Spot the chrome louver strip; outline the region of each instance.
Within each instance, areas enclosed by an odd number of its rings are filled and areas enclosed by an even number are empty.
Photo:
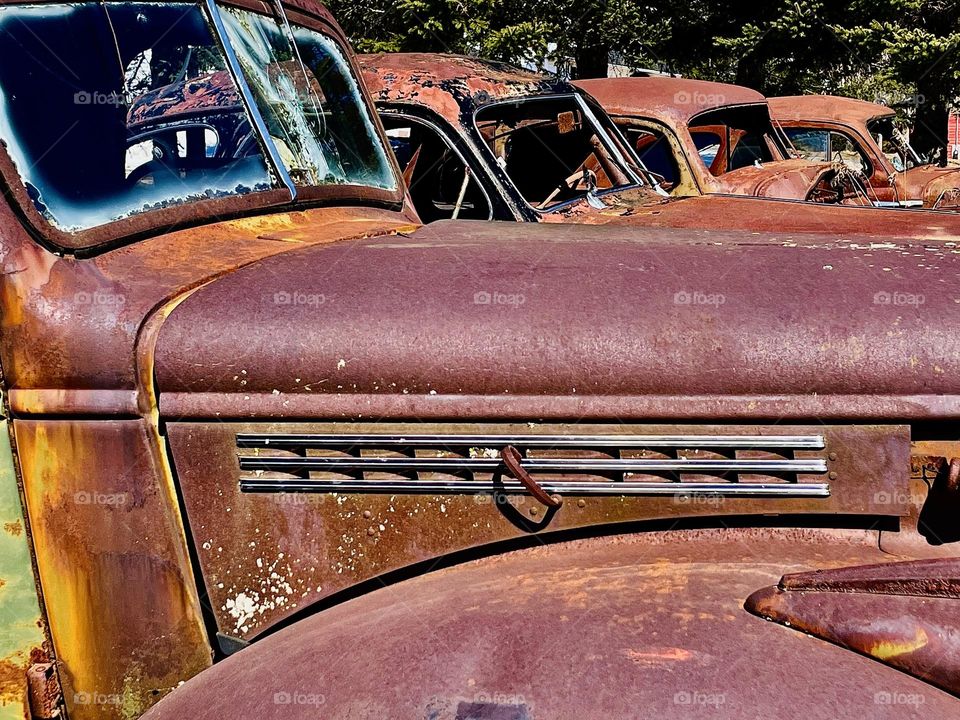
[[[273,492],[391,494],[524,494],[527,490],[507,473],[497,452],[509,445],[532,453],[519,462],[528,473],[539,474],[539,484],[546,492],[570,495],[651,496],[694,494],[751,497],[829,497],[831,488],[827,482],[800,482],[798,475],[825,475],[828,469],[825,457],[791,457],[794,450],[823,451],[826,443],[822,435],[562,435],[413,434],[407,435],[365,434],[237,434],[237,448],[263,450],[270,454],[241,454],[238,459],[241,471],[254,471],[254,477],[240,477],[241,490],[252,494]],[[739,458],[736,451],[762,451],[786,457],[764,458]],[[721,457],[693,458],[681,456],[679,451],[707,451]],[[631,452],[646,450],[665,457],[623,457],[624,451]],[[589,451],[610,457],[569,457],[571,451]],[[740,482],[740,475],[754,476],[751,482]],[[269,477],[267,473],[283,473],[287,477]],[[647,480],[636,479],[639,475],[653,476]],[[681,480],[681,475],[700,476]],[[570,480],[555,477],[570,474]]]
[[[590,473],[755,473],[792,473],[821,474],[827,471],[826,463],[823,459],[800,460],[770,460],[738,459],[716,460],[694,459],[586,459],[564,458],[524,458],[521,462],[522,467],[531,472]],[[502,467],[502,461],[494,458],[412,458],[378,457],[348,458],[342,457],[264,457],[244,456],[240,458],[240,469],[280,472],[315,471],[340,472],[358,471],[369,472],[428,472],[447,473],[470,472],[495,472]]]
[[[469,447],[498,448],[509,445],[531,448],[563,449],[570,448],[643,448],[718,449],[727,448],[750,449],[803,449],[816,450],[825,448],[825,439],[822,435],[784,436],[662,435],[403,435],[293,434],[265,434],[241,433],[237,436],[237,446],[241,448],[291,448],[436,447],[459,448]]]
[[[545,492],[579,496],[699,496],[758,497],[830,497],[830,488],[828,483],[739,483],[649,482],[558,482],[539,482]],[[240,490],[247,493],[337,493],[360,494],[465,494],[473,495],[494,494],[520,495],[528,492],[519,482],[506,479],[499,483],[472,481],[333,481],[241,478]]]

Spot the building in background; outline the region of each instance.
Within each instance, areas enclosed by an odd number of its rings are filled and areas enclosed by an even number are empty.
[[[947,143],[948,141],[948,157],[954,160],[960,159],[960,112],[956,113],[952,113],[949,117],[948,132]]]

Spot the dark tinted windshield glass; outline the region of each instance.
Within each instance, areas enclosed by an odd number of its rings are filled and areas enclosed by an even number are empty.
[[[68,231],[82,230],[153,209],[202,199],[269,189],[274,185],[223,57],[199,6],[190,4],[132,3],[84,3],[68,5],[8,6],[0,9],[0,132],[37,209],[56,226]]]

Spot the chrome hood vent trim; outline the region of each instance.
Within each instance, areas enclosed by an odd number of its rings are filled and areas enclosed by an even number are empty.
[[[251,493],[275,492],[377,494],[522,494],[526,488],[506,474],[499,452],[510,445],[522,453],[521,467],[536,478],[546,492],[569,495],[656,496],[693,493],[723,496],[830,497],[823,435],[620,435],[364,434],[298,434],[240,433],[235,439],[241,452],[238,457],[241,473],[240,490]]]

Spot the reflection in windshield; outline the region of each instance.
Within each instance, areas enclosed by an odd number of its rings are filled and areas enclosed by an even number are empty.
[[[143,2],[139,3],[83,2],[75,4],[0,6],[0,137],[14,162],[34,207],[53,225],[70,233],[85,230],[138,214],[187,203],[283,188],[253,115],[235,81],[206,9],[191,3]],[[235,46],[241,48],[256,99],[284,166],[298,185],[354,184],[394,190],[398,184],[343,53],[331,39],[302,28],[293,29],[307,72],[273,22],[246,12],[222,10]]]
[[[85,229],[162,206],[271,188],[273,182],[256,142],[246,142],[252,130],[246,112],[235,100],[237,93],[201,10],[195,5],[142,3],[110,4],[108,20],[106,6],[94,3],[0,8],[0,130],[36,208],[58,227],[68,231]],[[218,137],[215,148],[208,147],[208,128]],[[114,53],[114,31],[120,40]]]
[[[479,110],[476,116],[477,127],[483,140],[526,201],[537,209],[548,210],[595,192],[622,189],[637,184],[620,151],[611,139],[607,129],[601,127],[593,114],[577,96],[562,96],[491,105]]]
[[[336,44],[318,33],[302,28],[292,29],[297,48],[292,48],[288,37],[275,21],[248,11],[230,7],[221,10],[226,30],[274,143],[292,179],[300,186],[345,183],[395,189],[395,180],[384,148],[378,139],[346,60]]]

